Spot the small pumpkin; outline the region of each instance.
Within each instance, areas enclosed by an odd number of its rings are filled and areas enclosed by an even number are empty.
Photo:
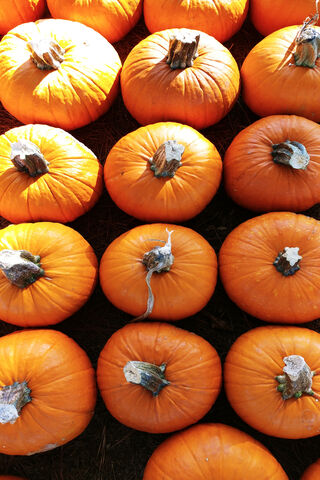
[[[216,255],[213,249],[203,237],[191,229],[177,225],[157,224],[147,224],[132,229],[114,240],[108,247],[103,255],[100,265],[100,280],[103,291],[112,304],[139,319],[148,318],[175,321],[195,314],[206,305],[213,293],[217,279],[217,264]]]
[[[45,0],[16,0],[13,2],[8,3],[8,0],[0,0],[0,35],[4,35],[10,30],[20,24],[37,20],[44,14],[45,6],[46,5]]]
[[[121,75],[121,86],[123,99],[126,107],[134,118],[141,124],[145,125],[162,121],[173,121],[189,125],[197,129],[201,129],[218,122],[230,111],[238,97],[240,85],[239,71],[236,63],[230,52],[214,38],[200,31],[185,29],[168,29],[149,36],[136,45],[127,57],[124,63]]]
[[[58,223],[40,222],[36,223],[24,223],[17,225],[12,225],[0,230],[0,319],[9,323],[25,327],[34,326],[51,325],[60,322],[74,313],[87,301],[95,286],[97,274],[97,259],[92,248],[80,234],[71,228]]]
[[[144,472],[143,480],[174,480],[178,479],[195,480],[205,480],[217,478],[223,480],[236,479],[257,480],[288,480],[287,476],[276,459],[262,444],[243,432],[230,426],[219,424],[199,424],[189,428],[170,437],[157,447],[151,456]]]
[[[314,463],[309,466],[305,471],[301,478],[301,480],[315,480],[319,479],[320,475],[320,459]]]
[[[0,338],[0,398],[1,402],[0,417],[0,452],[10,455],[30,455],[50,450],[66,443],[78,436],[85,429],[92,417],[96,399],[96,391],[94,371],[87,355],[76,342],[59,331],[49,330],[23,330]]]
[[[297,327],[279,326],[267,326],[253,329],[240,336],[232,346],[227,356],[224,369],[225,389],[230,404],[240,417],[251,426],[265,434],[277,437],[295,439],[312,437],[319,434],[320,430],[319,402],[320,396],[320,334],[312,330]]]
[[[120,139],[111,150],[107,158],[104,168],[104,175],[106,186],[111,197],[118,206],[127,213],[144,221],[160,221],[181,222],[189,219],[201,212],[210,201],[218,189],[221,177],[222,165],[220,156],[214,145],[197,131],[188,126],[171,122],[148,125],[130,133]]]

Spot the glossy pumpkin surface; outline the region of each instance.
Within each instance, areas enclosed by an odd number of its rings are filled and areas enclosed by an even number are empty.
[[[218,189],[221,177],[222,165],[220,156],[214,145],[198,132],[189,126],[169,122],[155,124],[140,128],[128,134],[116,143],[108,155],[104,169],[104,175],[106,186],[111,197],[116,204],[127,213],[144,221],[184,221],[200,213],[210,201]],[[151,167],[151,160],[160,146],[164,143],[173,140],[184,148],[181,160],[182,165],[176,170],[173,177],[157,177]]]
[[[142,480],[174,480],[178,478],[186,480],[203,480],[214,479],[225,480],[245,478],[249,480],[288,480],[287,476],[278,462],[262,444],[239,430],[223,424],[204,424],[194,426],[172,436],[162,443],[153,453],[147,464]]]
[[[224,370],[225,388],[229,402],[240,417],[252,427],[268,435],[277,437],[294,439],[311,437],[320,434],[319,400],[313,396],[304,394],[299,398],[290,398],[285,401],[277,388],[279,384],[275,378],[282,373],[285,365],[283,359],[291,355],[301,355],[312,371],[317,372],[312,381],[312,389],[317,396],[320,392],[320,334],[312,330],[296,327],[268,326],[253,329],[240,336],[232,346],[227,356]]]
[[[317,480],[320,476],[320,460],[317,460],[317,461],[308,467],[304,473],[301,478],[301,480]]]
[[[20,24],[27,22],[34,21],[38,19],[43,15],[45,8],[45,0],[16,0],[9,3],[8,0],[0,0],[0,35],[6,34],[10,30]]]
[[[96,399],[96,392],[94,372],[89,359],[86,354],[75,341],[60,332],[52,330],[27,330],[14,333],[0,338],[0,387],[26,382],[31,400],[22,407],[19,417],[12,423],[0,424],[0,452],[12,455],[29,455],[50,450],[68,442],[77,436],[85,429],[92,417]]]

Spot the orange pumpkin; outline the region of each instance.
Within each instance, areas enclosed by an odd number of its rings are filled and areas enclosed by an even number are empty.
[[[218,395],[221,384],[221,366],[219,357],[215,349],[205,340],[197,335],[164,323],[143,323],[127,325],[112,335],[99,356],[97,372],[98,385],[103,399],[110,413],[118,420],[131,428],[152,433],[170,432],[181,429],[201,419],[210,410]]]
[[[96,392],[94,372],[89,359],[86,354],[75,341],[60,332],[52,330],[25,330],[5,336],[0,339],[0,395],[1,399],[0,420],[0,452],[11,455],[28,455],[47,451],[64,444],[75,438],[86,428],[92,417],[96,399]]]
[[[97,260],[93,250],[86,240],[77,232],[71,228],[58,223],[40,222],[27,224],[12,225],[0,230],[0,319],[12,324],[26,327],[56,324],[73,314],[87,301],[95,286],[97,273]]]
[[[278,462],[262,444],[239,430],[223,424],[204,424],[194,426],[172,436],[163,442],[153,453],[147,464],[142,480],[174,480],[182,478],[186,480],[206,480],[215,478],[221,480],[241,479],[252,480],[288,480],[287,476]]]
[[[320,477],[320,459],[318,460],[307,468],[303,475],[302,474],[301,480],[318,480]]]
[[[191,218],[201,212],[210,201],[218,189],[221,178],[222,164],[220,156],[214,145],[193,128],[175,123],[158,123],[142,127],[128,134],[117,142],[110,152],[105,163],[104,172],[105,183],[111,197],[118,206],[127,213],[144,221],[160,221],[181,222]]]
[[[0,35],[4,35],[10,30],[20,24],[27,22],[34,21],[38,19],[43,15],[45,8],[45,0],[16,0],[9,3],[8,0],[0,0]]]
[[[253,329],[240,336],[232,346],[227,356],[224,370],[225,388],[229,402],[238,415],[247,423],[254,428],[268,435],[283,438],[297,439],[311,437],[320,434],[320,417],[319,413],[320,385],[320,334],[311,330],[297,327],[277,326],[269,326]]]
[[[66,20],[47,19],[20,25],[3,37],[0,43],[0,99],[4,107],[22,123],[43,123],[69,130],[88,124],[107,111],[117,94],[121,62],[117,53],[111,44],[94,30],[79,23]]]
[[[102,257],[100,265],[100,280],[103,291],[109,300],[118,308],[141,319],[147,317],[171,321],[178,320],[195,314],[205,306],[212,295],[215,288],[217,277],[217,264],[216,255],[213,249],[203,237],[191,229],[177,225],[155,224],[139,226],[121,235],[110,244]]]
[[[126,107],[134,118],[142,125],[163,121],[174,121],[190,125],[197,129],[201,129],[218,122],[231,110],[239,94],[240,81],[238,67],[232,55],[225,47],[212,37],[200,31],[184,29],[168,29],[149,36],[136,45],[125,60],[121,76],[121,86],[123,99]]]
[[[69,134],[59,129],[43,125],[28,125],[12,129],[0,136],[0,215],[15,223],[42,220],[51,220],[61,222],[69,222],[88,211],[97,201],[102,192],[102,167],[92,151]]]
[[[301,323],[311,321],[320,316],[320,274],[319,270],[320,258],[320,222],[313,218],[288,212],[273,212],[249,220],[241,224],[228,235],[221,248],[219,258],[220,274],[225,289],[230,298],[243,310],[264,321],[286,323]]]
[[[306,210],[320,201],[320,148],[319,144],[320,126],[316,123],[302,117],[283,115],[273,115],[259,120],[241,131],[232,142],[225,155],[224,162],[224,178],[225,188],[227,192],[235,202],[248,209],[259,211],[277,211],[281,210],[298,211]]]
[[[0,480],[26,480],[21,477],[14,476],[8,475],[0,475]]]

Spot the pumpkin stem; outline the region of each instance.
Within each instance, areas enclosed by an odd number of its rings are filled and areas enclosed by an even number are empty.
[[[48,167],[49,163],[45,159],[40,150],[35,144],[25,139],[21,139],[11,144],[11,153],[10,158],[15,167],[20,171],[28,173],[32,177],[46,173],[49,171]]]
[[[41,267],[40,260],[40,256],[33,256],[30,252],[23,250],[2,250],[0,253],[0,268],[8,280],[14,285],[22,289],[32,284],[39,278],[44,275],[44,271]]]
[[[308,18],[304,21],[302,26],[297,35],[295,40],[296,46],[295,50],[293,54],[296,66],[302,66],[311,68],[315,68],[315,63],[320,54],[320,35],[315,29],[310,27],[316,24],[319,18],[319,14],[317,12],[312,18]]]
[[[167,58],[167,62],[173,70],[178,68],[183,69],[189,67],[193,65],[193,61],[198,55],[197,51],[200,37],[200,33],[196,33],[188,30],[182,30],[176,34],[171,36],[169,40],[169,48]]]
[[[0,423],[3,424],[9,423],[13,424],[17,419],[21,410],[27,403],[31,401],[30,393],[31,391],[27,386],[26,380],[21,383],[15,382],[9,386],[5,386],[1,388],[0,393]]]
[[[182,165],[181,158],[185,148],[183,145],[179,144],[174,140],[169,140],[161,144],[153,156],[149,161],[151,165],[150,167],[154,174],[156,178],[163,177],[173,177],[177,169]]]
[[[279,144],[274,144],[272,147],[272,153],[273,161],[276,163],[290,166],[294,169],[300,169],[305,170],[309,163],[310,157],[304,145],[298,142],[288,140]]]
[[[39,39],[28,42],[27,45],[31,53],[31,57],[38,69],[44,70],[59,69],[60,65],[64,61],[64,57],[65,49],[60,46],[59,43],[52,39],[44,38],[39,38]]]
[[[152,392],[152,394],[154,397],[158,396],[161,390],[166,386],[170,384],[170,382],[166,380],[164,374],[166,366],[166,363],[164,363],[159,366],[146,362],[134,361],[129,361],[123,369],[125,377],[127,382],[143,386],[143,387]]]
[[[285,276],[289,276],[293,274],[301,268],[299,264],[302,257],[298,254],[299,250],[299,247],[285,247],[278,255],[275,260],[273,264],[280,273]]]
[[[318,402],[319,396],[312,391],[312,379],[315,374],[307,364],[302,356],[296,355],[291,355],[283,358],[285,365],[283,369],[284,375],[280,375],[275,378],[279,384],[277,388],[282,394],[282,398],[285,400],[292,398],[299,398],[304,394],[313,395]]]

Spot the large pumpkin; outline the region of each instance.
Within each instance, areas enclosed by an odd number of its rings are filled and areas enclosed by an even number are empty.
[[[125,326],[112,335],[99,356],[97,372],[98,385],[103,399],[110,413],[121,422],[132,428],[153,433],[170,432],[181,429],[201,419],[212,406],[218,395],[221,383],[221,366],[219,356],[213,347],[205,340],[197,335],[164,323],[138,323]]]
[[[73,340],[60,332],[52,330],[25,330],[5,336],[0,339],[0,395],[1,399],[0,420],[0,452],[12,455],[28,455],[47,451],[64,444],[76,437],[84,430],[92,418],[96,397],[94,371],[86,354]]]
[[[153,453],[147,464],[142,480],[207,480],[211,479],[228,480],[235,479],[258,480],[288,480],[287,476],[278,462],[262,444],[239,430],[223,424],[204,424],[194,426],[172,436],[162,443]]]
[[[318,480],[320,477],[320,459],[318,460],[307,468],[301,478],[301,480]]]
[[[197,129],[201,129],[218,122],[231,110],[239,94],[240,81],[238,67],[232,55],[225,47],[212,37],[200,31],[184,29],[169,29],[151,35],[136,45],[125,60],[121,76],[121,86],[124,103],[131,114],[140,124],[144,125],[161,121],[176,121],[190,125]]]
[[[320,126],[316,123],[302,117],[283,115],[273,115],[259,120],[244,129],[234,138],[225,155],[224,162],[224,178],[226,191],[235,202],[248,209],[259,211],[277,211],[281,210],[296,211],[306,210],[320,201],[320,147],[319,142]]]
[[[214,145],[198,132],[189,126],[169,122],[155,124],[140,128],[128,134],[117,142],[108,155],[104,169],[105,183],[111,197],[118,206],[129,214],[134,216],[144,221],[156,221],[181,222],[191,218],[201,212],[215,194],[220,184],[222,165],[220,156]]]
[[[142,319],[147,317],[171,321],[178,320],[195,314],[205,306],[212,295],[215,288],[217,277],[217,264],[216,255],[213,249],[203,237],[191,229],[177,225],[155,224],[139,226],[121,235],[110,244],[102,257],[100,265],[100,280],[103,291],[108,298],[116,307]]]
[[[0,99],[4,107],[22,123],[43,123],[69,130],[88,124],[107,111],[117,94],[121,63],[117,53],[111,44],[94,30],[79,23],[66,20],[47,19],[20,25],[3,37],[0,43]]]
[[[221,248],[219,258],[220,274],[225,289],[230,298],[243,310],[258,318],[269,322],[292,323],[301,323],[311,321],[320,316],[320,222],[313,218],[288,212],[273,212],[249,220],[240,225],[227,236]]]
[[[95,286],[97,273],[97,260],[93,250],[86,240],[77,232],[71,228],[58,223],[39,222],[27,224],[12,225],[0,230],[0,319],[13,324],[26,327],[31,326],[51,325],[60,322],[74,313],[87,301]]]
[[[299,439],[319,435],[320,429],[319,401],[320,397],[320,334],[312,330],[297,327],[279,326],[268,326],[253,329],[240,336],[232,346],[227,356],[224,370],[225,388],[229,402],[234,409],[243,420],[254,428],[268,435],[283,438]]]
[[[8,2],[8,0],[0,0],[0,35],[6,34],[10,30],[20,24],[37,20],[43,15],[45,8],[46,3],[45,0],[17,0]]]

